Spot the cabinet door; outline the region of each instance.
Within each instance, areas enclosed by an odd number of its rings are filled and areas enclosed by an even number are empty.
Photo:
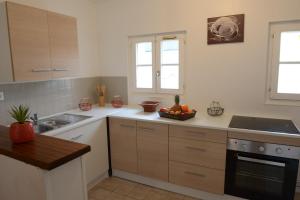
[[[168,181],[168,125],[162,124],[143,122],[137,122],[137,136],[138,158],[138,169],[140,175],[165,181]]]
[[[46,11],[10,2],[7,2],[7,13],[8,21],[12,60],[14,76],[15,81],[43,80],[51,79],[52,73],[50,60],[47,15]]]
[[[120,119],[114,118],[110,118],[110,136],[111,154],[112,168],[124,171],[133,173],[137,173],[137,146],[136,125],[136,121],[130,120]]]
[[[85,168],[86,172],[86,179],[88,184],[91,183],[102,176],[108,172],[108,159],[107,140],[107,136],[106,121],[107,120],[103,119],[75,129],[56,135],[55,137],[63,139],[90,145],[92,151],[84,155]]]
[[[50,46],[51,64],[53,71],[53,78],[71,77],[75,76],[79,73],[78,58],[79,57],[78,52],[77,27],[76,18],[71,17],[51,12],[48,12],[48,20],[49,30]]]

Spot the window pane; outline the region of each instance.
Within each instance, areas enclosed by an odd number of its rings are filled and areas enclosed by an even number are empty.
[[[141,43],[137,43],[136,46],[136,65],[152,65],[152,42],[143,42]]]
[[[137,88],[152,88],[152,66],[137,66],[136,71],[136,84]]]
[[[280,54],[280,61],[283,62],[291,62],[300,61],[300,31],[291,31],[289,32],[282,32],[281,35]]]
[[[285,93],[296,94],[300,94],[300,64],[280,64],[279,68],[278,87],[278,93]]]
[[[161,42],[161,63],[162,65],[167,64],[179,64],[179,40],[165,40]]]
[[[161,88],[164,89],[179,89],[179,68],[178,64],[176,67],[175,65],[173,66],[167,65],[169,66],[162,66],[161,69]]]

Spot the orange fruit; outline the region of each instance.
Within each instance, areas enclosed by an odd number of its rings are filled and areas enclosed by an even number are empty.
[[[181,105],[181,108],[182,112],[189,112],[189,108],[188,105]]]

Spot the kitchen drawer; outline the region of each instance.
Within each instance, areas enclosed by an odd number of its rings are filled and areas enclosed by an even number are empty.
[[[137,146],[136,125],[136,121],[132,120],[114,118],[110,118],[109,124],[110,126],[110,140],[111,152],[112,168],[115,169],[122,170],[127,172],[136,173],[138,172],[137,167],[138,167],[137,162]]]
[[[223,170],[218,170],[202,167],[175,162],[170,161],[169,166],[169,179],[171,183],[184,186],[189,187],[196,189],[218,194],[224,194],[224,187],[225,171]]]
[[[62,139],[71,141],[81,143],[86,144],[85,141],[86,141],[87,133],[83,132],[85,131],[80,131],[80,129],[72,129],[72,130],[62,133],[55,135],[54,137]]]
[[[138,169],[140,175],[161,180],[168,181],[168,164],[169,160],[168,149],[168,125],[155,123],[143,122],[137,121],[137,136],[138,158]]]
[[[211,129],[198,128],[181,126],[176,126],[170,125],[169,130],[169,136],[172,137],[183,138],[187,139],[196,140],[208,141],[213,142],[226,144],[227,140],[227,131]]]
[[[221,169],[225,169],[226,151],[226,144],[215,143],[197,140],[189,140],[180,138],[170,137],[169,140],[169,155],[170,153],[169,159],[172,161],[178,161],[190,164],[193,164],[212,168]]]

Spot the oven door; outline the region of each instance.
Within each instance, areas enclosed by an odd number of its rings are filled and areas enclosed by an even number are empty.
[[[227,150],[226,172],[225,185],[225,193],[231,195],[254,200],[293,200],[295,191],[299,161],[294,159],[289,159],[264,155]]]

